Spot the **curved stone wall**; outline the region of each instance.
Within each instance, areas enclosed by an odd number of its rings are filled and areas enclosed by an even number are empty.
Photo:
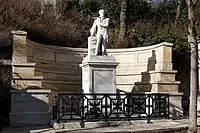
[[[174,45],[170,43],[164,42],[159,44],[151,46],[137,48],[117,49],[108,49],[108,54],[115,57],[119,65],[117,69],[117,89],[128,92],[135,91],[152,91],[156,92],[161,91],[167,92],[170,91],[177,92],[179,82],[175,81],[175,77],[176,71],[172,71],[172,45]],[[68,92],[76,92],[77,90],[81,90],[81,86],[82,82],[81,77],[81,69],[78,64],[81,64],[83,57],[87,55],[87,48],[71,48],[45,45],[36,43],[31,41],[27,39],[25,33],[19,35],[19,32],[15,32],[14,37],[13,47],[13,51],[19,51],[17,52],[13,52],[13,64],[26,63],[35,63],[36,65],[34,70],[35,72],[35,76],[43,76],[42,83],[41,87],[51,89]],[[17,43],[22,43],[23,47]],[[22,62],[18,60],[23,59]]]
[[[36,71],[35,71],[37,76],[43,76],[44,80],[43,81],[43,87],[45,88],[49,88],[61,91],[75,91],[80,90],[81,86],[81,69],[79,66],[83,58],[87,51],[87,49],[56,47],[58,46],[51,46],[38,44],[27,39],[27,56],[28,62],[32,62],[36,63]]]

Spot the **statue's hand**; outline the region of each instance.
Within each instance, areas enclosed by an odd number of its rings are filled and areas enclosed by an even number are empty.
[[[100,22],[96,25],[101,26],[101,23]]]

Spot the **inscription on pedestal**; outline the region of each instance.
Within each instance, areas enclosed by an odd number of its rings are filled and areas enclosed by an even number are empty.
[[[92,81],[94,81],[93,84],[94,91],[93,89],[92,92],[97,93],[112,93],[116,91],[114,90],[113,90],[115,82],[114,81],[115,77],[114,77],[115,75],[113,70],[107,70],[101,69],[103,70],[99,69],[99,70],[97,69],[96,71],[96,69],[92,71],[93,76],[91,77],[93,77]]]

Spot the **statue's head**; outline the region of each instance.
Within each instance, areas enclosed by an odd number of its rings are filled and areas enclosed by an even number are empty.
[[[99,13],[100,17],[104,17],[105,13],[105,10],[101,9],[100,11],[99,9]]]

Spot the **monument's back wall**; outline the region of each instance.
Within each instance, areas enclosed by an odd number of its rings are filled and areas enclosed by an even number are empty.
[[[177,92],[178,88],[179,82],[175,81],[175,77],[176,71],[172,71],[172,43],[163,43],[146,47],[135,48],[119,49],[108,49],[108,54],[114,56],[119,64],[117,71],[117,89],[128,92],[135,91],[150,91],[159,92],[157,91],[166,92]],[[43,76],[41,84],[42,89],[48,88],[61,91],[70,92],[76,92],[81,90],[82,79],[81,78],[81,69],[78,64],[81,64],[83,57],[87,55],[87,48],[72,48],[53,46],[46,45],[40,44],[33,42],[26,38],[26,32],[13,32],[14,36],[13,41],[13,64],[28,63],[36,63],[34,68],[34,72],[33,76]],[[24,74],[24,78],[29,75]],[[27,58],[27,60],[23,58]]]

